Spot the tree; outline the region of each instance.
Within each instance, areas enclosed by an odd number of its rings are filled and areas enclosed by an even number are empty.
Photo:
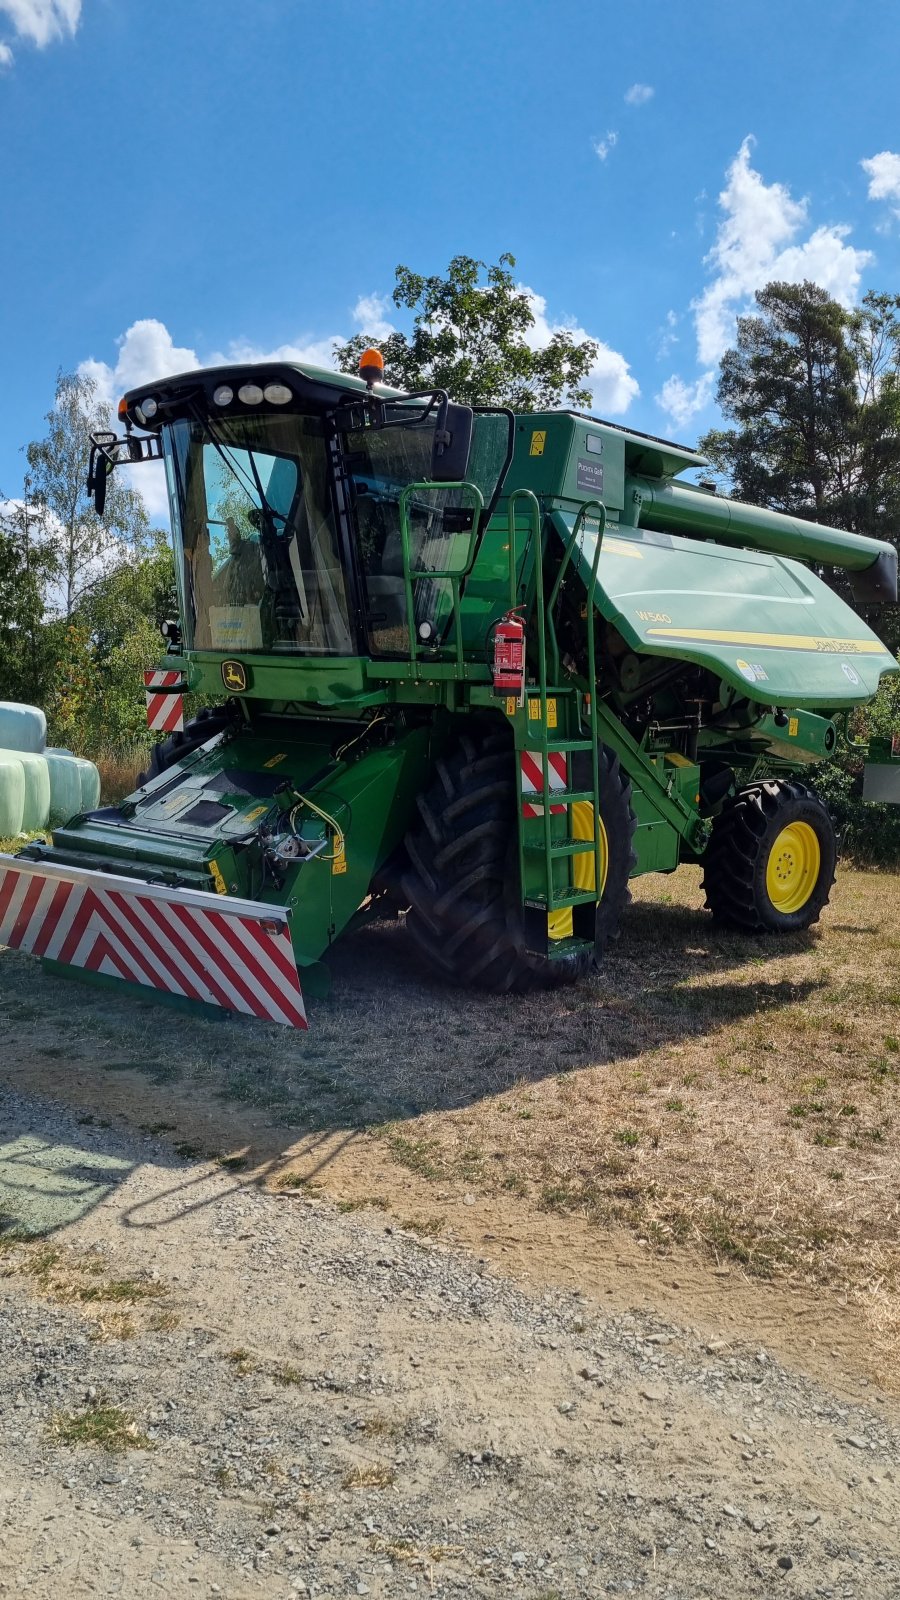
[[[529,294],[516,285],[512,272],[516,259],[506,252],[495,266],[460,254],[451,261],[445,276],[423,276],[400,264],[395,271],[394,305],[415,312],[411,334],[395,331],[382,340],[363,333],[335,349],[335,363],[341,370],[355,372],[363,349],[377,343],[385,360],[385,381],[405,390],[443,388],[456,400],[474,405],[506,405],[517,411],[540,410],[566,404],[579,409],[591,404],[591,391],[583,384],[597,355],[598,345],[589,339],[577,342],[568,331],[556,331],[541,349],[528,340],[536,324]]]
[[[47,689],[48,645],[44,623],[45,593],[57,571],[57,553],[45,536],[41,517],[36,513],[27,476],[22,500],[0,502],[0,698],[41,704]]]
[[[900,522],[900,297],[868,293],[857,311],[848,311],[814,283],[771,283],[755,295],[759,314],[738,319],[736,347],[726,352],[720,367],[717,402],[732,428],[712,430],[698,444],[738,498],[832,526],[838,526],[898,543]],[[878,607],[869,618],[883,636],[895,643],[900,621],[898,607]],[[851,595],[844,573],[829,578],[847,599]]]
[[[123,482],[121,474],[114,474],[109,481],[104,515],[98,518],[86,490],[91,431],[111,428],[109,409],[99,399],[94,381],[84,374],[58,374],[54,406],[47,415],[48,431],[45,437],[28,445],[26,452],[31,475],[33,499],[48,532],[58,543],[63,609],[70,620],[80,598],[148,532],[147,516],[140,496]]]

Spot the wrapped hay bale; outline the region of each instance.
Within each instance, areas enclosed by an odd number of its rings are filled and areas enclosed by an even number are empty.
[[[14,753],[0,754],[0,837],[7,839],[13,838],[21,832],[23,827],[25,796],[25,779],[24,770],[21,762]]]
[[[96,809],[100,803],[101,784],[99,771],[95,764],[85,758],[75,756],[72,759],[79,772],[81,789],[81,802],[79,810],[83,813]]]
[[[50,807],[50,780],[47,762],[42,754],[17,750],[1,749],[0,757],[7,756],[20,765],[24,775],[24,802],[21,829],[27,832],[38,831],[48,826]]]
[[[0,701],[0,749],[19,752],[43,753],[46,742],[46,718],[44,712],[36,707],[18,703]]]
[[[77,759],[71,753],[48,749],[43,757],[47,764],[50,784],[50,799],[49,820],[51,827],[64,825],[85,809],[82,802],[82,779]]]

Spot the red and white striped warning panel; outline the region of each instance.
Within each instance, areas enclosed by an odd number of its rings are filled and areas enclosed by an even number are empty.
[[[305,1030],[307,1021],[285,909],[193,890],[175,890],[115,876],[0,855],[0,943],[67,966],[122,979],[147,988]]]
[[[527,798],[531,795],[542,795],[544,789],[542,759],[540,752],[522,750],[520,754],[522,801],[522,813],[524,817],[539,817],[543,815],[543,805],[534,803]],[[551,750],[548,754],[548,774],[550,791],[566,789],[568,784],[567,765],[567,756],[565,752]],[[551,814],[562,814],[566,808],[563,804],[550,805]]]
[[[182,673],[176,670],[172,671],[151,670],[144,672],[144,681],[148,727],[153,731],[168,733],[184,731],[184,696],[185,683]]]

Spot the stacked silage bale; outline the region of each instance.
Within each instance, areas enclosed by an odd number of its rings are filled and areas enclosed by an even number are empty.
[[[0,837],[11,838],[18,834],[62,825],[75,816],[98,807],[100,798],[100,780],[96,765],[65,750],[46,747],[46,717],[40,708],[11,702],[0,702]]]

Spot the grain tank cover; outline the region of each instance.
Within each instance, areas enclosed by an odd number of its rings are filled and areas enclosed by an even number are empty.
[[[803,563],[765,551],[730,547],[665,533],[611,525],[605,535],[600,560],[596,605],[635,653],[690,661],[709,669],[742,695],[761,704],[834,709],[865,703],[876,691],[882,674],[899,671],[896,660],[853,610]],[[589,521],[574,557],[587,583],[596,546],[597,523]],[[557,510],[552,518],[563,541],[570,535],[575,515]]]

